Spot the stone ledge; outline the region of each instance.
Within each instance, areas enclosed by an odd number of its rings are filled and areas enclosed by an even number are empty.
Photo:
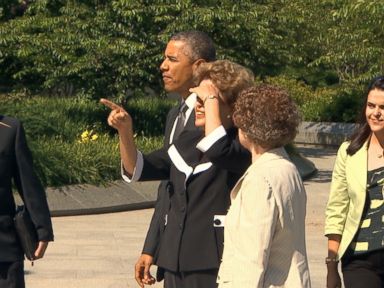
[[[329,146],[338,146],[350,136],[354,132],[357,125],[352,123],[321,122],[302,122],[298,129],[298,133],[293,143],[300,144],[318,145]]]

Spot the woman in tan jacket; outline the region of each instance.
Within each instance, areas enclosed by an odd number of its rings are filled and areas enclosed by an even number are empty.
[[[339,149],[333,171],[331,188],[326,213],[325,234],[328,238],[328,256],[325,261],[328,269],[327,280],[327,288],[341,287],[341,281],[338,271],[338,263],[341,258],[343,276],[345,287],[362,287],[367,288],[384,287],[384,201],[383,197],[384,165],[383,149],[384,145],[384,77],[380,76],[374,79],[370,84],[361,115],[360,124],[356,132],[349,141],[342,144]]]
[[[252,153],[252,164],[231,192],[231,205],[225,220],[224,239],[224,251],[218,278],[219,287],[223,288],[290,287],[310,287],[310,280],[306,254],[305,235],[306,196],[304,187],[299,174],[294,164],[290,160],[283,146],[293,140],[296,134],[299,118],[297,107],[284,90],[270,85],[259,85],[242,92],[236,101],[234,115],[234,123],[239,129],[239,137],[241,144]]]

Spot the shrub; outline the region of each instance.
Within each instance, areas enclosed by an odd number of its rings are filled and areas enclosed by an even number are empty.
[[[106,183],[120,178],[120,156],[119,151],[118,138],[107,135],[102,135],[94,134],[98,136],[96,140],[84,141],[79,140],[73,142],[69,142],[57,137],[50,138],[42,137],[30,142],[30,147],[33,151],[35,166],[37,173],[45,186],[59,186],[71,184],[76,184],[89,183],[98,185]],[[145,153],[161,147],[162,143],[162,137],[154,137],[150,138],[142,137],[138,137],[136,141],[138,148]]]
[[[100,184],[117,179],[120,173],[119,166],[120,159],[118,147],[118,138],[105,135],[100,135],[96,141],[85,143],[75,141],[69,142],[57,137],[48,138],[42,137],[30,142],[30,146],[33,151],[36,170],[40,178],[45,186],[60,186],[70,184],[78,184],[85,183]]]
[[[14,100],[6,98],[0,101],[0,113],[7,115],[11,115],[22,120],[26,129],[27,134],[34,138],[43,136],[48,137],[60,136],[67,141],[74,141],[83,131],[92,129],[100,133],[105,133],[109,132],[111,135],[116,132],[106,124],[106,120],[110,110],[97,102],[99,101],[83,98],[57,98],[39,97],[25,98]],[[138,99],[134,98],[130,99],[125,106],[133,118],[135,131],[138,135],[150,137],[163,135],[165,119],[168,112],[175,102],[171,100],[164,100],[153,97],[147,97]]]
[[[175,105],[175,100],[166,100],[158,98],[136,98],[134,99],[129,99],[126,105],[125,105],[128,112],[132,115],[134,126],[135,133],[141,136],[151,137],[156,136],[160,136],[164,134],[165,126],[165,120],[168,113],[171,107]]]
[[[347,122],[354,123],[360,115],[361,108],[363,104],[364,97],[361,97],[365,94],[362,89],[353,89],[345,87],[342,87],[334,92],[334,96],[331,103],[324,112],[323,118],[330,122]],[[322,97],[321,95],[318,97]]]
[[[18,118],[22,121],[25,127],[30,147],[33,153],[37,173],[45,186],[56,186],[85,183],[101,184],[120,178],[120,158],[116,131],[109,127],[106,122],[109,110],[94,100],[75,98],[47,98],[43,97],[23,98],[16,101],[1,97],[0,102],[0,113]],[[136,132],[136,142],[139,149],[144,152],[149,152],[162,146],[163,128],[167,111],[174,102],[170,101],[164,101],[154,98],[146,98],[144,99],[131,99],[127,104],[128,109],[132,114],[132,118],[137,119]]]
[[[266,78],[264,81],[271,84],[277,85],[288,90],[291,96],[295,101],[299,107],[304,121],[325,122],[356,122],[356,116],[360,113],[363,97],[360,97],[363,93],[361,89],[348,87],[340,85],[319,88],[315,89],[301,81],[284,76]]]
[[[103,124],[109,112],[103,109],[102,105],[96,105],[96,102],[86,99],[74,98],[70,99],[66,98],[56,98],[34,97],[32,98],[24,98],[17,100],[9,100],[1,102],[0,113],[12,116],[18,118],[23,121],[27,134],[33,138],[42,137],[60,137],[66,141],[74,141],[82,131],[91,128],[101,132],[107,131]]]
[[[312,99],[313,97],[314,91],[311,86],[307,85],[302,81],[299,81],[293,78],[286,76],[282,75],[284,76],[273,77],[269,77],[264,80],[264,82],[271,84],[276,85],[289,91],[291,97],[294,99],[298,106],[301,106]]]

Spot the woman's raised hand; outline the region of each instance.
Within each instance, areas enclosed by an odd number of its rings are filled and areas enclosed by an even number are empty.
[[[194,93],[196,93],[201,100],[205,103],[207,97],[213,95],[217,97],[219,96],[219,91],[218,89],[213,83],[210,79],[205,79],[200,82],[199,86],[195,87],[189,89],[189,92]]]

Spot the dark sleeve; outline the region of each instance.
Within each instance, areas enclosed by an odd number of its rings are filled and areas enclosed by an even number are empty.
[[[203,144],[201,148],[202,141],[198,145],[198,147],[211,162],[218,166],[237,174],[243,174],[250,165],[251,163],[251,155],[249,151],[242,146],[237,138],[237,130],[232,129],[223,133],[211,141],[211,142],[208,146]]]
[[[160,233],[161,227],[163,223],[167,208],[166,208],[169,204],[169,199],[168,192],[166,188],[169,184],[169,180],[163,180],[160,184],[158,188],[158,193],[153,214],[151,220],[145,239],[143,248],[142,253],[150,255],[154,257],[157,251],[160,240]],[[171,130],[175,119],[175,111],[177,111],[177,107],[173,107],[170,111],[167,116],[165,129],[164,136],[164,143],[163,148],[166,149],[169,144]]]
[[[33,162],[30,150],[27,145],[25,134],[22,124],[20,123],[17,127],[15,143],[16,168],[15,175],[15,184],[30,214],[32,221],[36,228],[39,240],[49,241],[53,241],[53,232],[49,209],[44,189],[33,169]]]
[[[160,241],[160,232],[161,228],[164,224],[164,216],[167,212],[167,207],[169,204],[169,198],[167,188],[168,184],[169,186],[169,181],[162,181],[158,188],[158,195],[156,200],[154,212],[147,232],[143,248],[142,253],[150,255],[154,257],[157,253],[158,245]]]
[[[167,152],[167,148],[164,147],[160,149],[145,155],[143,155],[143,162],[144,160],[143,169],[139,181],[163,180],[169,179],[171,163]]]
[[[165,128],[164,135],[164,141],[163,146],[164,148],[170,145],[170,136],[176,116],[178,111],[177,107],[173,107],[169,112],[167,115]]]

